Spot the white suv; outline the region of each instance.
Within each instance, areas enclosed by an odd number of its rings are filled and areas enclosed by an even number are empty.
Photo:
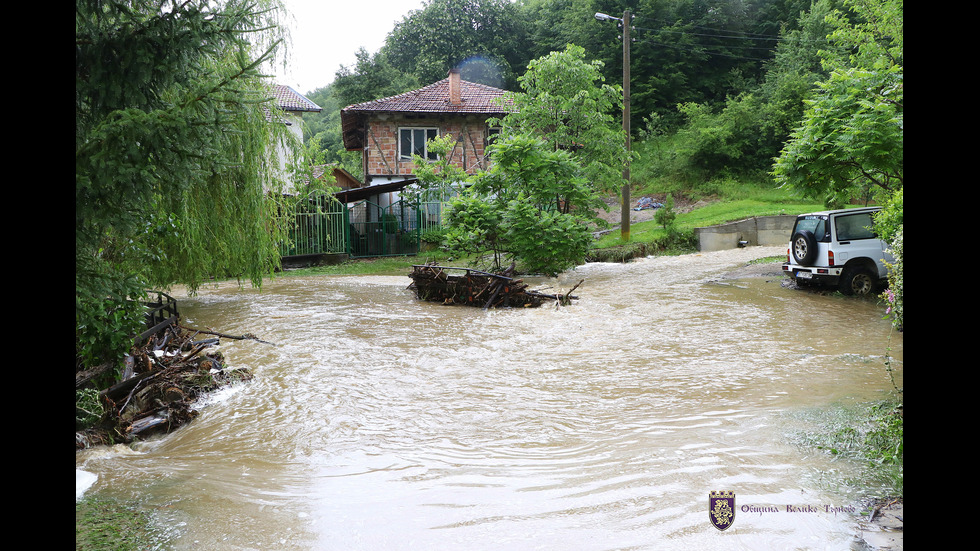
[[[873,230],[873,215],[881,207],[871,207],[815,212],[798,216],[793,229],[787,253],[787,262],[783,264],[783,270],[799,284],[820,283],[835,285],[844,294],[866,295],[872,293],[880,283],[888,278],[885,262],[894,262],[894,258],[887,250],[887,244],[877,237]]]

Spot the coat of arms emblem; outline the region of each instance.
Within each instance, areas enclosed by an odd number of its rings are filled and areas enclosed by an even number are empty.
[[[720,530],[724,531],[733,524],[735,515],[735,494],[731,491],[711,491],[709,494],[709,516],[711,524]]]

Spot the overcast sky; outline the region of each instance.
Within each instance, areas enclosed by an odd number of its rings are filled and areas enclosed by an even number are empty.
[[[276,67],[277,83],[291,86],[300,93],[305,94],[332,83],[336,72],[343,64],[349,66],[354,63],[356,51],[363,46],[372,55],[380,49],[386,36],[401,19],[411,11],[422,7],[423,0],[282,0],[289,13],[288,21],[292,44],[289,50],[289,64],[285,71],[280,67]]]

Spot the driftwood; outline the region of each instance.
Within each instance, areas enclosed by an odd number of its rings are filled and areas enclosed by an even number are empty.
[[[229,369],[220,351],[210,349],[222,338],[261,340],[249,335],[239,337],[169,325],[162,332],[133,347],[126,359],[123,373],[119,381],[97,394],[105,412],[97,425],[76,433],[76,450],[100,444],[127,443],[151,434],[170,431],[185,424],[197,416],[193,403],[204,394],[236,382],[249,380],[253,377],[247,369]],[[200,333],[217,336],[213,338],[195,340]],[[81,379],[76,375],[76,388]]]
[[[516,268],[513,264],[505,271],[498,273],[492,273],[469,268],[449,267],[432,264],[413,265],[413,270],[409,275],[413,282],[408,287],[414,291],[418,299],[437,303],[475,306],[484,308],[517,307],[537,307],[550,302],[565,306],[572,300],[578,298],[570,293],[549,294],[527,289],[528,285],[521,279],[514,277]],[[451,271],[462,272],[462,275],[451,275]],[[572,290],[582,284],[581,280]]]

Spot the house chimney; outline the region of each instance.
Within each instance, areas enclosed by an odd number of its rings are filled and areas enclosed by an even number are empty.
[[[449,75],[449,100],[451,105],[461,105],[461,86],[459,69],[455,68],[450,70]]]

